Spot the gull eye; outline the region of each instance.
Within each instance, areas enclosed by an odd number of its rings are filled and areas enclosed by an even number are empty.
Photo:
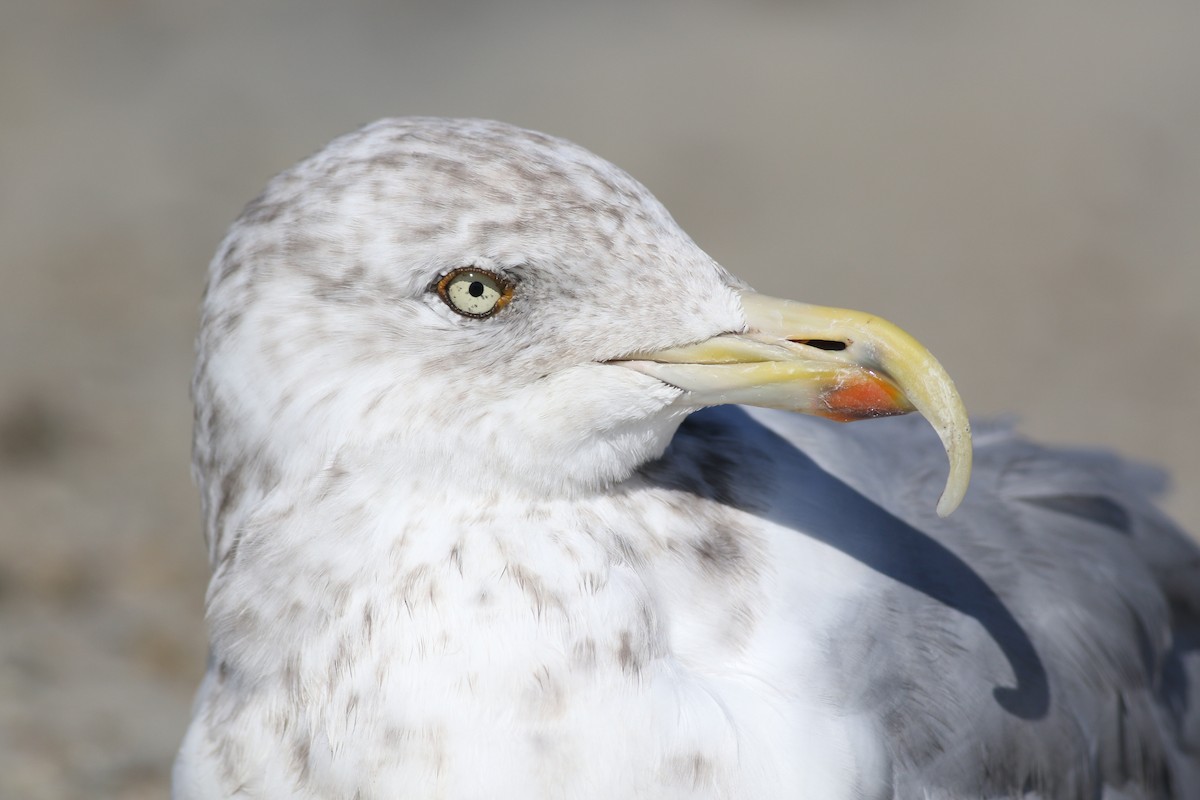
[[[513,285],[494,273],[474,268],[460,268],[449,273],[437,283],[437,291],[442,300],[455,311],[465,316],[476,317],[487,317],[502,309],[513,297]]]

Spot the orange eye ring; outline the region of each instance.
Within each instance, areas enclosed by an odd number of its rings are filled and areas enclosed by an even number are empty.
[[[475,267],[461,267],[450,271],[437,282],[436,290],[440,298],[455,312],[465,317],[482,318],[493,316],[509,304],[514,294],[515,287],[512,282],[492,271]]]

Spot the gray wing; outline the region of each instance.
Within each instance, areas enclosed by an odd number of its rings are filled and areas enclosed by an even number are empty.
[[[771,501],[753,511],[839,548],[874,568],[882,577],[865,602],[847,614],[845,633],[827,643],[831,666],[843,677],[845,708],[878,716],[893,759],[892,791],[896,798],[1200,798],[1200,586],[1200,550],[1152,504],[1162,481],[1158,474],[1106,454],[1048,449],[1020,439],[1002,425],[978,432],[972,486],[961,509],[945,520],[933,512],[947,466],[936,436],[921,419],[905,418],[844,426],[786,413],[726,408],[702,412],[685,423],[671,448],[730,467],[705,492],[727,502],[768,492]],[[789,475],[798,485],[736,488],[720,484],[732,475]]]

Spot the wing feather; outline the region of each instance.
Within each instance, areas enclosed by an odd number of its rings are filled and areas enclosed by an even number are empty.
[[[836,511],[825,526],[795,516],[794,487],[777,486],[772,507],[759,513],[843,549],[881,573],[867,605],[846,620],[856,633],[829,643],[830,668],[843,671],[849,707],[876,716],[892,757],[895,797],[1200,798],[1200,548],[1153,505],[1165,482],[1158,472],[1105,453],[1046,448],[1019,438],[1008,424],[984,426],[978,436],[973,484],[960,511],[943,520],[934,511],[946,467],[938,439],[920,419],[892,419],[847,427],[783,412],[722,408],[696,414],[679,432],[689,447],[708,447],[728,462],[739,446],[767,452],[777,473],[799,476]]]

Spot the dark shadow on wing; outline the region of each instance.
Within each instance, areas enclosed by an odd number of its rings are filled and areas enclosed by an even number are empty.
[[[833,546],[879,573],[977,621],[1000,648],[1018,681],[1016,687],[995,687],[994,698],[1007,712],[1026,720],[1043,718],[1049,711],[1050,699],[1047,671],[1030,637],[997,594],[973,567],[931,536],[906,523],[828,473],[788,441],[754,421],[738,408],[723,407],[697,413],[684,423],[677,436],[692,439],[684,445],[695,459],[705,455],[692,449],[697,440],[704,442],[702,449],[724,461],[748,447],[769,454],[771,472],[787,475],[787,484],[769,507],[750,502],[741,509]],[[644,470],[646,477],[657,483],[710,496],[716,494],[693,482],[676,480],[682,471],[670,468],[675,443],[662,460]],[[728,489],[714,498],[729,505]],[[751,496],[759,487],[747,487]],[[772,480],[764,473],[757,480]]]

